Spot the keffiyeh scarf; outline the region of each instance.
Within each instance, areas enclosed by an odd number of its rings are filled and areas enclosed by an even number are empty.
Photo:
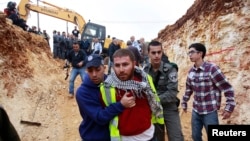
[[[124,81],[119,80],[114,72],[111,73],[104,82],[104,85],[107,86],[112,86],[119,89],[126,91],[129,90],[133,91],[137,98],[138,97],[143,97],[143,93],[145,93],[147,97],[152,113],[157,117],[158,117],[158,115],[162,114],[162,108],[161,104],[157,101],[154,93],[150,86],[149,82],[147,78],[147,74],[142,70],[138,67],[135,67],[135,71],[136,73],[141,75],[142,77],[142,81],[140,82],[134,80],[130,80]]]

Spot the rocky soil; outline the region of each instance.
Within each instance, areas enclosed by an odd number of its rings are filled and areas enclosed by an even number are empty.
[[[204,43],[207,48],[207,55],[204,60],[218,64],[235,90],[236,107],[231,119],[225,120],[221,120],[221,115],[220,120],[221,124],[250,124],[250,114],[249,109],[250,103],[250,95],[249,97],[250,89],[250,38],[249,34],[250,30],[249,18],[250,12],[250,0],[213,0],[209,1],[201,0],[196,0],[194,4],[188,9],[185,15],[178,20],[175,24],[166,26],[166,28],[161,30],[158,35],[157,39],[163,42],[165,52],[169,57],[171,61],[176,62],[179,66],[179,91],[180,89],[179,97],[183,96],[185,89],[185,83],[188,70],[192,65],[187,54],[189,45],[196,42]],[[184,135],[186,140],[190,140],[190,132],[191,128],[188,120],[190,120],[190,113],[186,115],[185,113],[181,114]],[[222,99],[222,105],[220,113],[221,113],[225,105],[225,99]],[[192,104],[192,99],[189,102],[189,112],[191,112]]]

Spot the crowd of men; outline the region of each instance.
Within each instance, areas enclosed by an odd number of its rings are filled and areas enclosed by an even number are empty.
[[[177,96],[178,92],[178,68],[176,64],[169,62],[166,55],[164,54],[162,44],[157,41],[151,41],[149,44],[145,43],[144,38],[137,40],[132,35],[127,42],[126,48],[122,48],[120,40],[113,37],[108,44],[104,45],[107,49],[109,61],[108,66],[108,72],[106,75],[102,55],[103,51],[103,47],[98,38],[93,38],[91,42],[85,38],[79,41],[79,32],[76,27],[71,34],[54,30],[53,33],[53,57],[65,60],[66,66],[72,66],[69,83],[69,98],[76,96],[76,100],[83,120],[79,127],[79,132],[82,140],[87,141],[108,141],[112,140],[133,141],[165,141],[165,132],[169,141],[184,141],[178,108],[180,104],[180,100]],[[224,92],[226,99],[226,106],[222,114],[223,119],[229,119],[235,107],[234,91],[231,85],[217,65],[203,60],[206,54],[206,47],[202,44],[198,43],[190,44],[188,55],[194,65],[189,71],[186,84],[186,90],[182,98],[181,105],[184,112],[187,112],[187,103],[194,92],[194,100],[191,123],[192,129],[192,137],[194,141],[202,141],[202,127],[208,132],[208,125],[219,125],[218,112],[221,102],[221,92]],[[49,44],[50,38],[45,29],[42,31],[34,26],[28,28],[25,21],[19,17],[15,2],[9,2],[5,10],[6,16],[11,19],[13,23],[21,27],[26,31],[36,34],[43,35]],[[7,124],[11,127],[6,135],[0,133],[0,138],[16,138],[16,140],[20,140],[16,132],[12,127],[11,123]],[[81,76],[82,82],[81,86],[75,91],[74,82],[78,74]],[[0,119],[2,119],[2,115],[6,120],[6,114],[4,110],[2,113]],[[11,131],[13,135],[7,137]],[[6,131],[7,127],[4,127]]]
[[[144,140],[155,141],[165,141],[165,136],[166,132],[169,141],[184,141],[179,113],[180,100],[177,96],[178,92],[178,68],[175,63],[170,63],[163,51],[162,44],[156,40],[146,44],[143,38],[136,40],[134,36],[131,36],[126,48],[121,48],[121,41],[113,37],[108,46],[109,70],[106,75],[102,55],[103,50],[102,45],[97,38],[93,38],[93,50],[89,40],[85,39],[79,40],[77,36],[73,34],[68,34],[54,30],[53,33],[53,57],[65,60],[66,64],[72,66],[69,83],[69,98],[76,98],[81,116],[84,118],[79,127],[79,131],[81,138],[85,141],[90,141],[94,138],[101,141],[119,140],[126,141],[140,141]],[[200,141],[202,137],[201,129],[204,127],[207,132],[209,124],[219,124],[216,103],[220,104],[220,100],[216,97],[221,97],[221,92],[225,90],[225,96],[227,99],[227,105],[222,115],[224,120],[230,118],[235,106],[234,96],[234,92],[232,87],[220,70],[216,65],[203,61],[206,54],[206,49],[204,45],[199,43],[190,44],[188,54],[192,62],[194,62],[194,66],[190,69],[186,84],[187,88],[181,102],[184,112],[187,112],[187,103],[192,93],[199,97],[203,96],[196,94],[208,93],[209,100],[193,99],[198,103],[206,103],[210,107],[208,112],[207,108],[201,109],[194,104],[192,114],[192,138],[196,141]],[[207,83],[194,81],[194,77],[211,77],[212,81]],[[37,34],[46,34],[49,44],[49,37],[45,30],[42,32],[34,26],[28,31]],[[74,82],[78,74],[82,77],[82,85],[75,90]],[[207,88],[197,89],[193,89],[199,85]],[[212,88],[212,92],[203,91]],[[213,75],[206,76],[209,72]],[[214,94],[218,95],[213,99]],[[110,101],[110,97],[115,98]]]
[[[26,31],[28,28],[28,24],[27,26],[26,21],[21,18],[20,17],[19,12],[16,7],[16,2],[13,2],[11,1],[7,3],[7,7],[4,10],[4,12],[7,18],[11,19],[13,23],[14,24],[21,27],[22,29]]]
[[[71,59],[67,59],[73,66],[72,76],[70,80],[69,91],[71,99],[76,95],[80,113],[84,119],[80,126],[79,131],[83,140],[88,140],[95,137],[96,134],[101,132],[106,135],[102,139],[107,140],[119,138],[123,140],[140,141],[138,140],[165,141],[165,128],[167,131],[168,140],[172,141],[176,140],[180,141],[184,140],[178,108],[180,104],[180,100],[177,96],[178,92],[178,66],[174,63],[170,62],[165,54],[161,43],[157,41],[151,41],[149,44],[145,43],[144,38],[136,41],[134,36],[131,36],[126,48],[121,48],[120,40],[113,37],[108,46],[108,54],[109,60],[108,69],[108,73],[104,74],[102,58],[101,55],[103,49],[94,48],[92,52],[88,54],[82,49],[80,49],[81,42],[74,46],[74,53],[70,53]],[[118,122],[117,120],[127,119],[131,118],[131,125],[134,125],[138,122],[134,122],[139,116],[133,113],[130,108],[137,109],[136,103],[143,101],[137,100],[143,98],[143,94],[151,92],[140,87],[144,87],[137,84],[137,81],[143,81],[147,80],[144,73],[150,75],[152,81],[146,83],[153,83],[151,90],[156,90],[158,97],[154,101],[160,99],[163,115],[162,114],[163,122],[160,118],[155,122],[149,123],[150,119],[146,120],[147,125],[136,125],[145,129],[142,131],[138,128],[134,128],[132,133],[132,126],[123,124],[124,121]],[[203,60],[206,53],[205,46],[199,43],[190,45],[188,54],[192,62],[202,69],[208,65]],[[199,122],[199,127],[195,127],[196,125],[192,124],[193,139],[197,141],[201,140],[200,128],[205,127],[207,132],[207,122],[218,124],[217,120],[211,121],[206,121],[206,117],[211,116],[205,112],[204,121],[199,121],[192,118],[192,122]],[[235,105],[234,98],[234,93],[230,84],[226,81],[224,76],[221,73],[223,80],[215,81],[223,81],[227,87],[221,89],[229,90],[228,94],[226,98],[232,100],[228,103],[232,106],[230,109],[224,109],[223,118],[229,118]],[[107,111],[112,104],[112,102],[104,98],[111,97],[112,91],[116,99],[113,103],[121,102],[122,104],[115,108],[117,110],[112,112],[112,116],[105,110],[100,109],[101,103],[96,106],[100,92]],[[183,108],[185,112],[190,95],[190,91],[196,92],[190,85],[182,99]],[[75,95],[74,84],[75,77],[81,74],[83,90],[80,86]],[[100,125],[95,116],[97,113],[104,114],[102,118],[98,116],[98,119],[108,126]],[[217,112],[218,108],[214,108],[211,112],[214,119],[218,119]],[[127,91],[132,93],[134,99],[127,98]],[[115,126],[108,123],[113,123],[119,127],[110,128],[104,131],[106,127]],[[199,113],[201,109],[194,108],[193,114]],[[143,99],[144,102],[148,102],[151,107],[152,101]],[[98,43],[98,39],[93,39],[94,45]],[[86,53],[77,57],[76,55],[82,54],[81,50]],[[217,87],[211,87],[217,92]],[[212,101],[221,103],[215,99]],[[97,100],[93,103],[89,100]],[[196,54],[197,60],[193,58]],[[192,81],[189,76],[187,80]],[[89,94],[91,88],[93,93]],[[211,64],[208,64],[212,67],[216,67]],[[198,77],[200,72],[196,72]],[[150,107],[145,106],[145,110]],[[80,73],[84,70],[84,74]],[[138,72],[139,76],[135,76]],[[199,91],[196,93],[204,93]],[[145,111],[145,115],[149,113]],[[191,85],[194,83],[188,82]],[[154,113],[153,109],[150,111]],[[91,126],[92,129],[87,128]],[[83,102],[87,100],[85,104]],[[111,103],[105,103],[108,101]],[[193,115],[197,117],[199,115]]]
[[[84,75],[87,57],[91,55],[91,54],[95,54],[99,55],[103,57],[103,54],[104,50],[103,45],[99,42],[98,38],[93,38],[91,41],[83,37],[80,41],[78,36],[79,32],[76,32],[77,28],[75,27],[71,34],[65,32],[61,32],[54,30],[53,33],[53,57],[56,58],[60,59],[65,60],[65,63],[64,68],[65,68],[71,64],[72,67],[71,72],[69,83],[69,91],[70,97],[73,97],[75,92],[74,86],[74,82],[77,76],[80,75],[83,81],[83,75]],[[127,47],[133,49],[131,50],[136,49],[136,53],[135,53],[138,64],[138,66],[142,66],[144,61],[147,63],[148,57],[147,53],[144,52],[147,51],[146,45],[144,41],[144,38],[141,38],[140,41],[135,40],[135,36],[131,36],[131,38],[128,42]],[[107,50],[108,65],[108,74],[110,74],[112,69],[113,63],[113,57],[114,52],[122,48],[121,40],[114,37],[113,37],[108,44],[104,45],[104,46],[108,46],[106,52]],[[143,59],[141,59],[145,57],[146,58],[147,56],[147,59]],[[93,43],[90,42],[92,41]]]
[[[6,16],[6,18],[11,19],[11,20],[13,24],[18,26],[22,28],[25,31],[27,31],[35,34],[42,35],[46,41],[47,41],[49,46],[50,46],[49,42],[50,38],[49,34],[45,31],[47,30],[43,30],[43,33],[39,27],[38,30],[36,26],[29,27],[26,23],[26,21],[21,18],[20,17],[19,13],[16,7],[16,2],[9,1],[7,4],[7,6],[4,10],[4,12]]]
[[[77,90],[76,94],[76,98],[80,113],[83,119],[79,127],[79,132],[83,141],[99,140],[108,141],[112,140],[131,141],[165,141],[165,136],[166,132],[169,141],[184,141],[179,111],[180,102],[184,112],[187,112],[187,103],[193,93],[195,95],[194,100],[191,123],[192,129],[192,139],[195,141],[202,141],[202,128],[204,127],[208,135],[208,125],[218,125],[218,112],[221,102],[221,92],[224,91],[227,102],[222,115],[223,119],[229,119],[235,107],[234,92],[232,87],[221,71],[215,64],[207,62],[203,60],[206,54],[206,48],[203,44],[195,43],[190,45],[188,55],[194,64],[191,68],[187,77],[186,90],[182,98],[182,102],[177,96],[178,92],[178,66],[170,62],[164,54],[162,44],[157,41],[151,41],[147,47],[149,62],[145,64],[145,67],[141,68],[140,59],[135,57],[141,54],[140,46],[137,48],[132,36],[132,40],[128,41],[128,47],[124,49],[114,46],[112,50],[114,54],[109,54],[112,62],[113,71],[106,75],[103,60],[99,54],[90,54],[85,62],[86,66],[86,73],[83,81],[81,85]],[[114,39],[110,45],[118,43]],[[203,97],[205,92],[206,94],[207,99]],[[199,107],[203,103],[205,107]],[[197,90],[197,86],[202,88]]]

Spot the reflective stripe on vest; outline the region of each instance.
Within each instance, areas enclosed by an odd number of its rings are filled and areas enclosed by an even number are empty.
[[[103,83],[102,83],[100,87],[102,98],[106,106],[110,105],[111,104],[116,102],[116,97],[115,88],[111,86],[109,87],[105,87]],[[111,141],[121,141],[120,136],[119,130],[118,127],[118,116],[116,116],[110,121],[109,130],[110,128]],[[154,94],[154,96],[157,102],[160,102],[160,100],[157,94],[156,90],[154,86],[152,77],[149,75],[147,75],[147,78],[151,88]],[[156,116],[152,114],[152,117],[151,122],[154,123],[164,124],[163,112],[163,110],[159,116],[160,117],[154,117]]]
[[[101,91],[102,98],[106,106],[110,105],[111,104],[116,102],[115,88],[113,87],[107,88],[103,88],[105,87],[102,82],[100,89]],[[110,122],[109,127],[110,131],[111,141],[121,141],[120,136],[120,134],[118,128],[118,116],[115,116]]]
[[[151,76],[149,75],[147,75],[147,78],[151,88],[154,94],[156,101],[160,103],[160,100],[157,94],[155,87],[153,83],[153,80]],[[156,118],[154,114],[152,114],[152,118],[151,119],[152,123],[164,124],[164,123],[163,110],[160,115],[157,117]]]

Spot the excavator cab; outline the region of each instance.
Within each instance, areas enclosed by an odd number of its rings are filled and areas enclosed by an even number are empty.
[[[104,44],[106,36],[106,28],[105,26],[90,22],[87,22],[85,26],[81,35],[81,40],[86,39],[91,43],[91,49],[93,49],[93,41],[92,43],[93,38],[98,38],[100,43],[101,43],[103,47],[104,45]],[[104,57],[107,56],[107,52],[103,50],[103,55]]]
[[[84,39],[92,40],[94,38],[98,38],[101,43],[103,44],[106,36],[106,30],[105,26],[89,22],[85,25],[85,26],[81,36],[81,39],[86,38]]]
[[[53,17],[70,22],[78,26],[79,31],[80,29],[81,35],[81,40],[86,39],[88,39],[90,43],[92,43],[93,46],[92,39],[97,37],[102,45],[103,46],[105,41],[106,35],[106,30],[105,26],[97,24],[90,22],[90,21],[86,23],[83,17],[78,13],[72,10],[66,8],[62,8],[56,5],[43,1],[38,1],[43,3],[43,5],[38,5],[34,4],[29,0],[21,0],[18,6],[18,9],[20,17],[26,21],[28,21],[27,20],[29,16],[29,12],[31,11],[43,14],[49,16]]]

